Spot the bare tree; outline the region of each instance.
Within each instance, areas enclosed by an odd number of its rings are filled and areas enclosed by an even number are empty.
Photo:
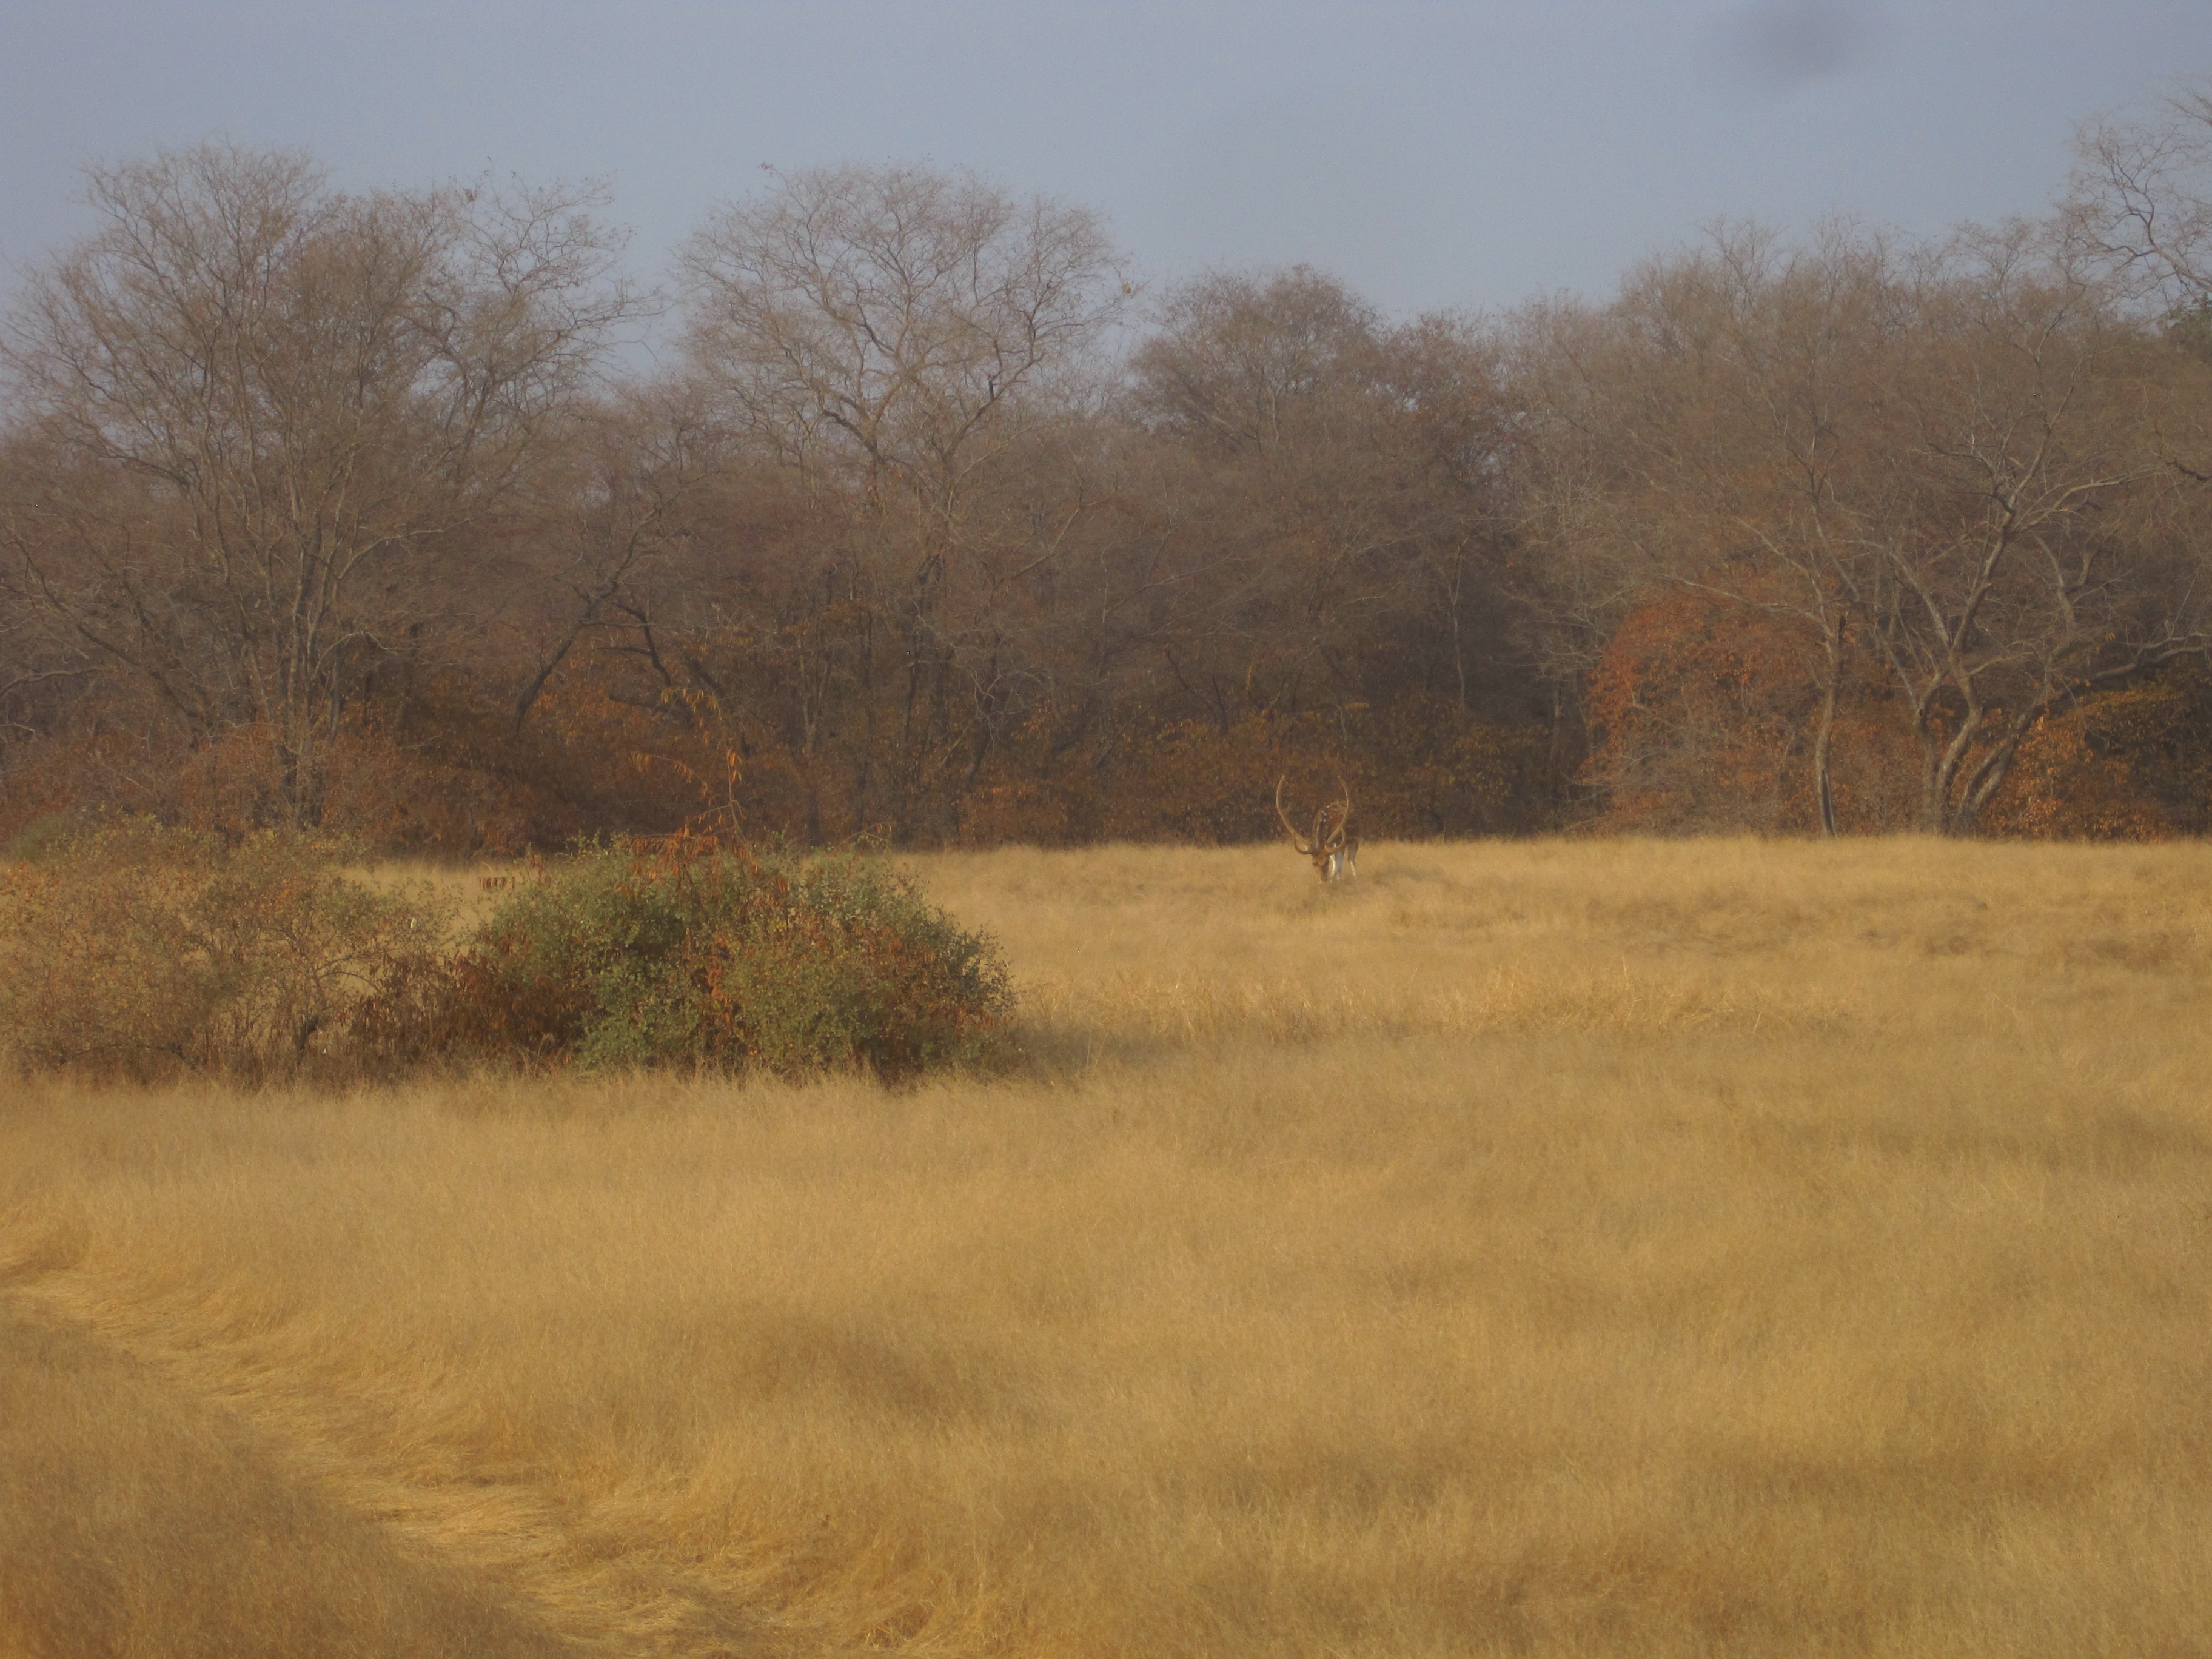
[[[102,227],[31,276],[4,337],[10,424],[49,455],[46,489],[11,501],[4,528],[13,579],[96,659],[151,684],[196,737],[250,725],[267,735],[286,817],[315,820],[327,744],[360,681],[435,604],[428,567],[491,528],[635,299],[611,274],[619,244],[589,217],[593,191],[442,189],[416,193],[343,194],[304,155],[214,144],[90,172],[89,196]]]
[[[657,659],[653,624],[653,576],[688,549],[697,533],[696,506],[717,477],[720,458],[716,434],[685,386],[631,387],[575,411],[546,478],[541,510],[532,520],[532,580],[526,584],[535,602],[530,664],[513,702],[513,731],[518,737],[550,681],[580,641],[595,634],[639,632],[647,655]]]
[[[1833,225],[1796,248],[1757,226],[1716,228],[1703,251],[1645,266],[1596,326],[1555,314],[1551,319],[1551,416],[1581,428],[1581,443],[1599,456],[1598,474],[1563,477],[1577,538],[1610,550],[1618,587],[1657,580],[1776,619],[1803,641],[1802,674],[1812,688],[1804,746],[1817,822],[1824,834],[1838,833],[1832,754],[1855,597],[1869,560],[1859,521],[1867,477],[1881,471],[1878,389],[1889,369],[1894,330],[1890,252],[1881,240]],[[1571,501],[1595,484],[1605,507]]]
[[[2155,114],[2134,120],[2111,115],[2088,122],[2077,132],[2071,194],[2063,211],[2069,234],[2076,246],[2113,267],[2141,297],[2163,311],[2200,306],[2212,299],[2212,88],[2184,88],[2160,100]]]
[[[1302,266],[1266,276],[1221,271],[1184,284],[1170,294],[1159,307],[1158,329],[1133,358],[1136,408],[1149,422],[1196,447],[1218,453],[1263,452],[1297,444],[1312,428],[1343,420],[1346,392],[1373,381],[1381,357],[1384,324],[1379,313],[1334,278]]]
[[[2087,124],[2076,135],[2072,191],[2062,211],[2069,250],[2103,273],[2137,307],[2163,325],[2168,338],[2203,365],[2212,366],[2212,88],[2199,87],[2171,94],[2145,118],[2107,117]],[[2164,459],[2176,471],[2198,485],[2212,485],[2212,399],[2199,397],[2171,407],[2159,431]]]
[[[1867,711],[1873,669],[1919,754],[1918,818],[1944,834],[1971,830],[2008,775],[2023,740],[2049,713],[2208,646],[2201,582],[2159,434],[2186,403],[2193,370],[2125,307],[2106,274],[2069,258],[2049,227],[2022,223],[1899,253],[1880,239],[1839,228],[1794,248],[1762,232],[1721,232],[1705,251],[1649,266],[1601,315],[1561,313],[1551,320],[1550,443],[1582,459],[1555,476],[1568,567],[1613,563],[1616,586],[1666,585],[1774,619],[1802,641],[1796,684],[1767,687],[1762,723],[1802,727],[1817,822],[1830,834],[1838,827],[1831,777],[1839,708],[1849,694]],[[1761,641],[1770,666],[1778,636]]]
[[[1119,315],[1129,294],[1103,227],[1091,213],[1042,198],[1022,201],[975,178],[912,167],[843,167],[780,176],[769,193],[719,211],[682,253],[691,361],[736,430],[841,502],[850,517],[847,546],[838,556],[848,603],[866,593],[868,612],[850,667],[866,718],[886,724],[862,744],[864,757],[881,755],[890,771],[887,805],[896,830],[909,833],[924,773],[972,748],[998,681],[994,604],[1009,585],[1057,555],[1069,515],[1006,485],[1008,472],[1035,465],[1036,412],[1051,404]],[[866,757],[858,792],[864,802],[875,793]]]
[[[1003,438],[1005,413],[1050,375],[1080,357],[1118,314],[1127,295],[1103,227],[1092,214],[1042,198],[1021,202],[978,179],[915,167],[850,167],[799,172],[763,197],[722,209],[683,251],[690,349],[744,428],[791,463],[815,470],[857,469],[857,483],[872,495],[907,491],[940,517],[956,510],[962,483]]]
[[[1504,421],[1491,343],[1465,319],[1436,315],[1394,327],[1334,279],[1302,267],[1268,275],[1218,272],[1176,289],[1161,307],[1161,328],[1133,357],[1130,404],[1134,416],[1184,456],[1175,551],[1183,600],[1180,672],[1224,722],[1241,702],[1294,700],[1309,691],[1345,705],[1417,680],[1425,692],[1467,710],[1498,690],[1501,619],[1497,586]],[[1379,628],[1397,635],[1387,658],[1368,649]]]
[[[2173,355],[2117,310],[2107,284],[2051,252],[2045,227],[2017,224],[1996,232],[1966,231],[1926,252],[1911,282],[1907,347],[1892,391],[1902,422],[1890,465],[1871,484],[1863,532],[1877,557],[1873,581],[1856,592],[1869,641],[1892,671],[1923,750],[1923,823],[1945,834],[1971,830],[2008,773],[2022,741],[2047,712],[2212,646],[2201,562],[2161,453],[2158,417],[2175,364]]]

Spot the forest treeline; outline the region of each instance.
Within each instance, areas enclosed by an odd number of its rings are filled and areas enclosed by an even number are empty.
[[[213,830],[319,825],[392,849],[459,854],[695,825],[817,844],[866,836],[897,845],[1246,839],[1273,832],[1279,775],[1306,812],[1342,778],[1368,836],[1515,833],[1559,828],[2151,836],[2207,830],[2212,788],[2212,94],[2084,128],[2075,173],[2046,216],[1920,240],[1842,224],[1795,236],[1734,225],[1633,270],[1609,301],[1548,300],[1499,316],[1392,319],[1317,271],[1216,272],[1157,293],[1136,288],[1095,215],[927,167],[794,172],[717,210],[682,248],[665,294],[634,289],[591,191],[483,187],[343,193],[306,156],[216,144],[89,172],[97,229],[27,274],[0,348],[0,845],[126,813]]]

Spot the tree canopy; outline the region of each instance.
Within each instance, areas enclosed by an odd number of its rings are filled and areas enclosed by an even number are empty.
[[[679,253],[673,349],[657,370],[623,373],[611,348],[641,308],[592,190],[459,187],[346,194],[301,155],[212,144],[89,173],[99,228],[32,270],[0,347],[0,838],[116,810],[222,829],[318,823],[392,846],[464,853],[697,823],[822,843],[864,835],[909,844],[1267,835],[1277,777],[1349,784],[1367,835],[1509,833],[1565,826],[2125,835],[2198,833],[2211,816],[2212,102],[2194,94],[2085,128],[2068,191],[2044,219],[1917,240],[1836,223],[1799,235],[1729,225],[1631,272],[1609,300],[1553,300],[1499,316],[1389,318],[1322,271],[1221,271],[1142,293],[1097,215],[926,167],[848,167],[781,174],[714,211]]]

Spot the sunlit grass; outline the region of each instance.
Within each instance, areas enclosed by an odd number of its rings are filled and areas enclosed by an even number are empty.
[[[2212,1180],[2212,857],[2203,849],[2023,848],[1911,842],[1370,847],[1358,884],[1325,890],[1285,851],[1006,852],[914,860],[937,899],[1002,939],[1022,986],[1029,1066],[1012,1079],[787,1086],[654,1079],[451,1082],[347,1099],[23,1086],[0,1117],[0,1304],[75,1321],[254,1426],[322,1496],[607,1652],[710,1653],[822,1641],[949,1654],[2183,1654],[2201,1647],[2212,1547],[2208,1182]],[[15,1573],[67,1577],[27,1545]]]

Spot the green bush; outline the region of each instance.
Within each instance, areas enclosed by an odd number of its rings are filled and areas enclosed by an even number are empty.
[[[732,1071],[754,1066],[786,1074],[862,1069],[897,1079],[939,1065],[985,1063],[1004,1053],[1012,999],[1004,964],[989,940],[961,930],[906,881],[878,864],[856,858],[807,860],[682,844],[592,849],[512,896],[448,967],[441,988],[390,1022],[395,1032],[414,1026],[425,1049],[603,1066],[685,1064]]]
[[[513,893],[471,940],[450,948],[445,914],[422,899],[374,890],[344,873],[342,847],[308,837],[264,833],[240,842],[135,821],[76,837],[0,877],[0,1043],[17,1065],[149,1079],[192,1070],[241,1078],[388,1076],[441,1061],[766,1069],[785,1074],[861,1070],[898,1079],[939,1065],[985,1063],[1005,1052],[1011,999],[1005,968],[989,941],[959,929],[903,878],[866,860],[764,857],[692,843],[590,850]]]
[[[440,917],[420,900],[370,890],[342,873],[343,848],[302,836],[262,833],[239,842],[134,820],[68,838],[0,877],[0,1043],[18,1064],[145,1079],[191,1070],[256,1079],[350,1066],[349,1030],[360,1013],[406,979],[435,967]]]

